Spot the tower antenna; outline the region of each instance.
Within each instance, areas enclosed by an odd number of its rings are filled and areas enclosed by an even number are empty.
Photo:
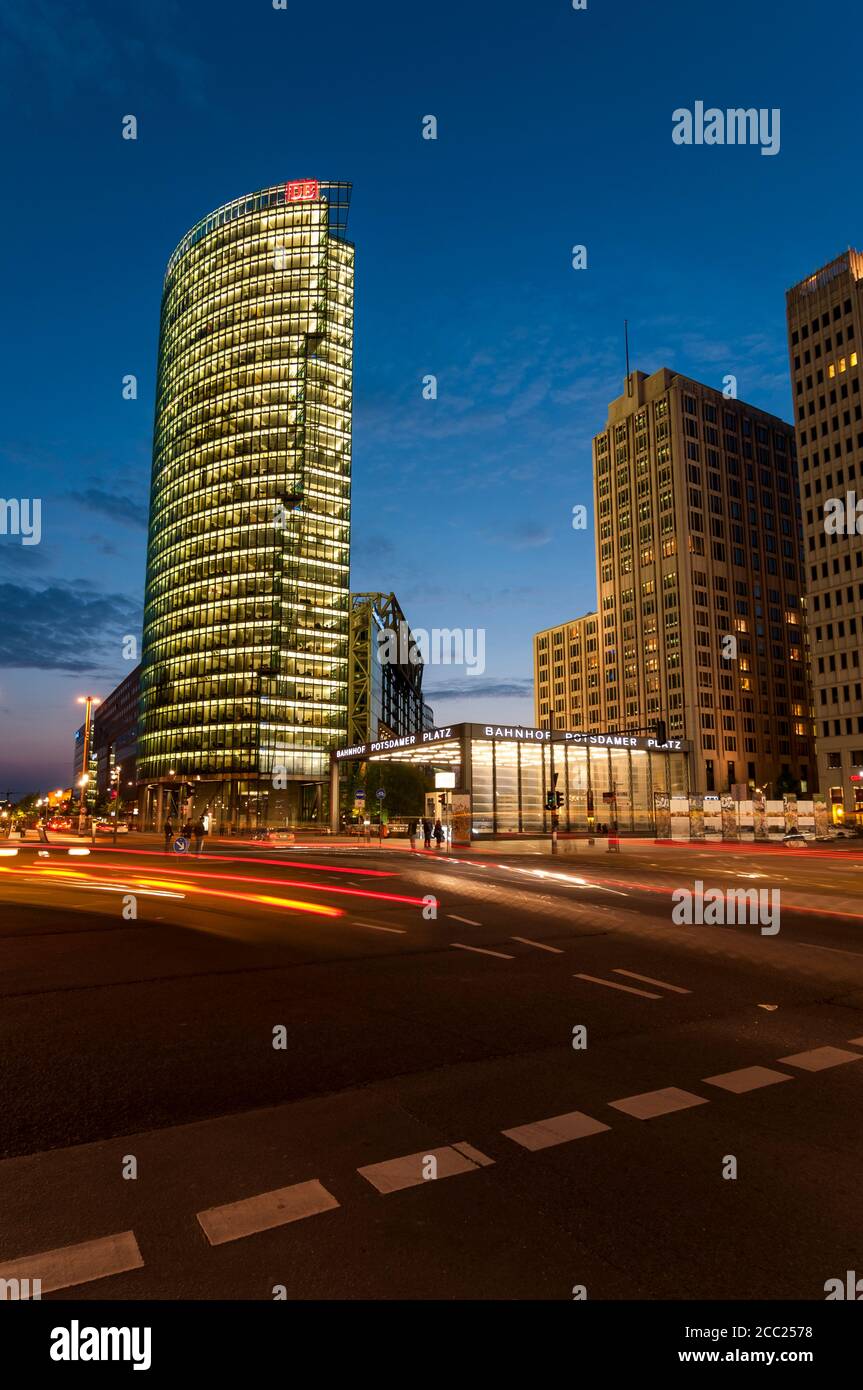
[[[626,372],[626,387],[628,396],[632,396],[632,387],[630,377],[630,362],[629,351],[628,328],[628,320],[624,320],[624,326],[625,348]]]

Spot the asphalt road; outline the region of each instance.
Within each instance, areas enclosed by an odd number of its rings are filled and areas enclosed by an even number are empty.
[[[375,847],[264,851],[219,845],[195,861],[134,844],[79,855],[29,844],[0,858],[0,1037],[3,1049],[0,1114],[0,1272],[43,1277],[46,1298],[271,1298],[282,1287],[289,1298],[569,1299],[580,1285],[591,1299],[824,1299],[824,1281],[863,1267],[860,1207],[863,1032],[863,855],[859,851],[627,846],[547,859],[487,852],[456,860]],[[700,880],[708,888],[780,891],[781,927],[674,925],[671,894]]]

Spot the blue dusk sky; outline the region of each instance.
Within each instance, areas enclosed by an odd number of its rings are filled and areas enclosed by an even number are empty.
[[[3,389],[0,497],[42,499],[41,543],[0,534],[0,795],[69,784],[78,693],[106,694],[128,671],[122,638],[140,633],[160,293],[166,260],[186,230],[211,209],[241,194],[298,177],[345,179],[355,185],[348,233],[357,246],[352,588],[395,590],[413,626],[485,629],[485,672],[430,667],[426,683],[438,717],[533,722],[531,634],[582,613],[595,604],[590,441],[624,383],[623,318],[629,318],[633,366],[648,372],[665,365],[717,386],[732,372],[741,398],[790,419],[784,290],[863,237],[857,0],[816,7],[802,1],[589,0],[583,11],[567,0],[439,0],[435,3],[273,0],[125,0],[5,0],[0,18],[5,167]],[[780,109],[780,149],[674,144],[672,112],[705,106]],[[572,530],[572,507],[588,505],[589,529]],[[138,400],[122,400],[122,377],[138,376]],[[137,117],[138,140],[121,139],[122,118]],[[572,269],[572,247],[587,246],[587,269]],[[437,117],[438,139],[421,138],[425,115]],[[437,400],[423,400],[422,379],[437,377]]]

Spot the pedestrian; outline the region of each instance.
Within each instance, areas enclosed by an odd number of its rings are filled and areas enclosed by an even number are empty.
[[[418,819],[414,817],[409,819],[408,824],[408,834],[411,851],[415,851],[416,847],[417,830],[418,824]]]
[[[434,824],[433,835],[436,842],[436,847],[438,851],[440,850],[442,841],[444,837],[444,830],[441,822],[439,818],[437,818]]]
[[[165,852],[169,852],[171,847],[171,843],[173,839],[173,824],[169,816],[165,822],[163,827],[164,833],[164,846]]]
[[[199,817],[193,828],[194,840],[194,855],[200,855],[203,845],[204,839],[207,833],[207,828],[203,817]]]
[[[432,826],[431,819],[423,816],[422,823],[424,842],[424,848],[427,850],[431,848]]]

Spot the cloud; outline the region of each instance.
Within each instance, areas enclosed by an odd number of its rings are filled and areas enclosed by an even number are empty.
[[[65,493],[66,498],[87,510],[105,515],[125,525],[146,530],[148,523],[148,505],[131,497],[113,493],[97,488],[90,488],[80,493]]]
[[[40,589],[12,583],[0,583],[0,611],[4,615],[0,633],[0,668],[31,668],[79,673],[101,673],[117,666],[122,637],[141,632],[141,606],[124,595],[99,592],[85,581],[55,582]]]
[[[187,101],[201,105],[205,96],[205,65],[180,32],[185,17],[179,7],[167,0],[124,10],[124,25],[111,28],[103,7],[83,0],[70,0],[59,6],[51,0],[5,0],[0,17],[0,56],[7,74],[16,75],[28,94],[61,106],[79,89],[98,90],[116,98],[152,83],[154,75],[165,75],[169,86],[179,91]],[[16,86],[9,77],[4,85],[7,102],[15,99]]]
[[[423,694],[428,701],[447,699],[491,698],[514,697],[518,698],[533,697],[533,679],[505,678],[467,678],[463,681],[440,687],[432,687],[428,681],[428,673],[432,668],[425,667]]]

